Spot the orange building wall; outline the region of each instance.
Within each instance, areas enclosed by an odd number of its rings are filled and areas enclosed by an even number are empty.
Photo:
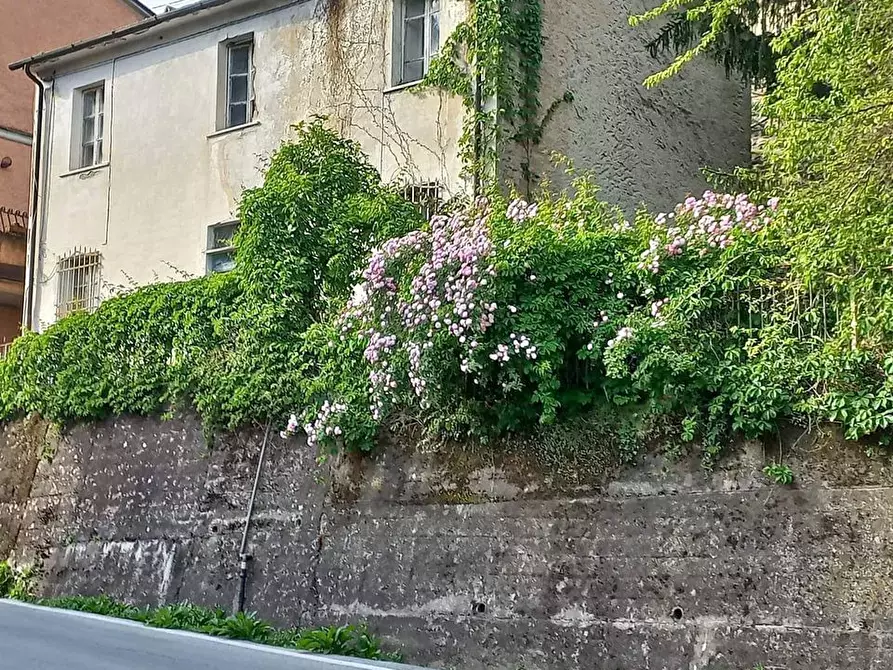
[[[0,161],[6,157],[12,159],[12,166],[0,170],[0,206],[21,211],[27,211],[29,207],[30,162],[32,149],[30,146],[9,140],[0,137]]]
[[[21,307],[0,305],[0,344],[13,340],[19,333],[19,322],[21,315]]]
[[[34,85],[22,71],[10,72],[7,66],[14,61],[91,37],[136,22],[145,17],[124,0],[0,0],[0,126],[31,133]]]

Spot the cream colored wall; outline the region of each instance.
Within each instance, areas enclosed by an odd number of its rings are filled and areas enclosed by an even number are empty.
[[[739,77],[727,78],[722,68],[703,58],[686,67],[681,74],[653,89],[644,88],[642,81],[667,63],[651,59],[645,47],[657,24],[631,28],[627,17],[654,7],[654,0],[545,0],[543,7],[544,44],[541,93],[542,113],[569,90],[575,95],[572,103],[560,103],[538,146],[531,148],[532,172],[541,177],[551,177],[558,185],[566,181],[563,171],[552,168],[550,158],[553,151],[571,158],[579,171],[593,171],[606,199],[631,211],[641,202],[660,210],[684,199],[689,192],[701,191],[708,185],[699,170],[707,166],[724,170],[750,163],[750,93]],[[504,154],[503,175],[524,189],[520,165],[527,157],[513,142]]]
[[[204,274],[207,226],[235,218],[240,192],[261,182],[265,162],[283,140],[293,135],[292,125],[315,114],[328,114],[332,126],[358,141],[386,180],[441,181],[451,194],[466,191],[457,150],[463,116],[461,100],[435,93],[420,95],[408,89],[385,93],[391,82],[391,0],[345,0],[340,16],[327,16],[324,1],[302,3],[55,79],[51,93],[48,173],[36,290],[37,328],[55,320],[56,261],[77,246],[102,251],[104,295],[112,294],[115,285],[141,284]],[[257,125],[215,136],[218,44],[224,40],[253,31]],[[88,172],[69,173],[73,93],[81,86],[106,80],[106,164]],[[465,14],[464,0],[442,1],[442,34],[446,36]]]

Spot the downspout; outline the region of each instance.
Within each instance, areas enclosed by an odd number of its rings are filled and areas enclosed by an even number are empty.
[[[482,122],[481,117],[483,104],[482,99],[482,77],[479,71],[475,75],[474,106],[475,123],[474,130],[474,148],[473,196],[476,200],[480,195],[481,185],[481,166],[480,164],[482,152]]]
[[[40,220],[39,199],[43,150],[44,113],[46,84],[31,71],[30,64],[25,64],[24,73],[37,85],[38,95],[34,126],[32,160],[32,191],[30,201],[30,223],[27,234],[26,269],[25,290],[23,301],[22,326],[31,331],[33,323],[34,291],[34,283],[36,263],[36,251],[39,246],[39,226]]]
[[[239,589],[237,605],[237,612],[244,612],[248,570],[248,563],[253,557],[247,553],[248,534],[254,510],[255,502],[270,432],[271,420],[268,420],[260,453],[254,482],[245,521],[239,554]]]

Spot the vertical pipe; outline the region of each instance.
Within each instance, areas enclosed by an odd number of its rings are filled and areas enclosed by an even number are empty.
[[[252,491],[244,525],[239,555],[239,574],[240,580],[237,609],[238,612],[243,612],[245,604],[248,568],[248,562],[252,556],[246,552],[250,525],[252,519],[259,482],[264,462],[266,449],[268,444],[271,424],[271,419],[268,419],[259,458]]]
[[[41,182],[41,167],[42,163],[45,98],[45,83],[32,72],[30,65],[26,65],[24,69],[25,73],[35,84],[37,88],[37,102],[34,123],[32,160],[32,178],[30,204],[30,224],[27,231],[27,238],[25,292],[23,298],[22,327],[31,330],[33,326],[34,278],[35,278],[36,250],[39,245],[38,223],[40,218],[38,206],[39,198],[39,186]]]

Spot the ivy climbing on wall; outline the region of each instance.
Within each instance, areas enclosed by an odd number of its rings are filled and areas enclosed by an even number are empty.
[[[540,120],[541,69],[543,60],[543,21],[542,0],[471,0],[468,19],[456,27],[432,62],[420,90],[438,89],[458,95],[465,101],[466,118],[460,143],[460,149],[467,173],[479,183],[494,185],[498,184],[497,165],[508,142],[517,142],[525,155],[521,167],[528,193],[534,184],[530,161],[533,148],[540,143],[546,125],[562,102],[572,102],[573,94],[569,91],[552,103]]]

